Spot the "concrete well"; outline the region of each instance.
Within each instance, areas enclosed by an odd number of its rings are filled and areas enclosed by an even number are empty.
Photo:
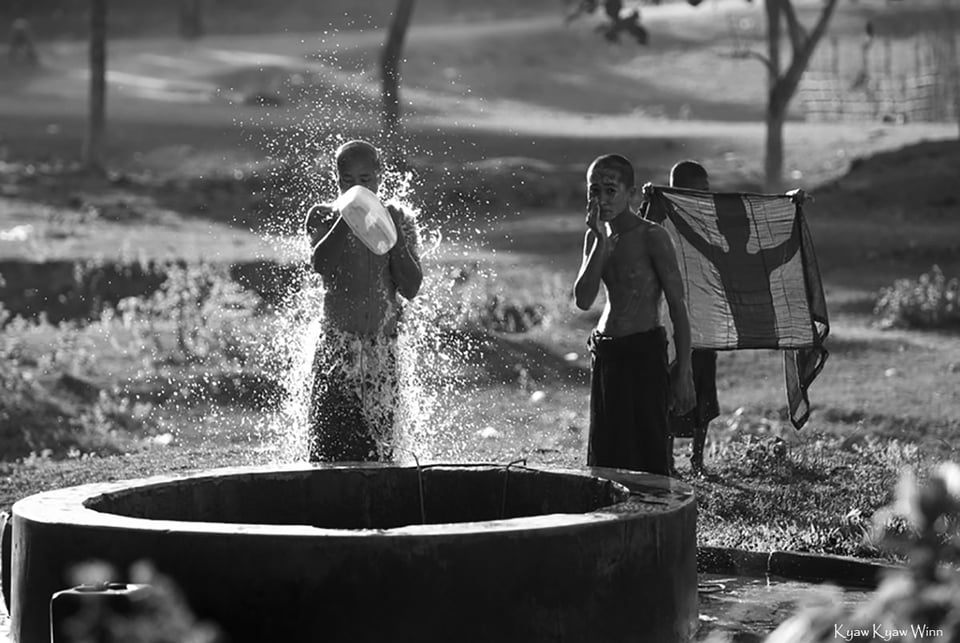
[[[683,483],[653,475],[599,468],[564,470],[519,467],[435,465],[420,468],[373,464],[247,467],[61,489],[28,497],[13,505],[11,632],[17,643],[48,641],[50,595],[69,586],[66,573],[79,562],[106,560],[121,571],[144,558],[177,583],[198,616],[218,622],[234,643],[274,641],[467,641],[683,642],[692,638],[697,625],[696,510],[692,489]]]

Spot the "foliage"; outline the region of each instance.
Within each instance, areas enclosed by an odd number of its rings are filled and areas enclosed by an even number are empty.
[[[150,372],[164,380],[169,394],[178,394],[186,401],[209,398],[224,402],[241,400],[266,405],[274,401],[276,386],[268,377],[243,370],[263,356],[253,349],[257,326],[249,323],[262,305],[260,298],[210,266],[173,264],[165,268],[166,279],[151,297],[125,297],[115,310],[107,307],[99,320],[91,324],[63,322],[54,326],[43,318],[34,321],[12,316],[0,307],[0,384],[5,392],[0,401],[0,450],[4,457],[72,457],[128,451],[157,431],[153,405],[128,391],[130,384],[110,374],[110,366],[102,363],[112,354],[103,344],[105,337],[123,361],[141,363],[139,387]],[[169,367],[205,365],[216,369],[178,385],[169,380]],[[258,361],[253,368],[268,367]]]
[[[149,405],[137,403],[113,391],[101,390],[78,377],[95,358],[95,354],[76,328],[66,324],[46,329],[55,339],[49,346],[49,352],[37,358],[28,350],[22,337],[28,329],[49,324],[42,321],[36,325],[20,318],[9,320],[9,316],[0,305],[0,386],[4,392],[0,400],[0,451],[6,458],[24,456],[30,453],[76,457],[89,453],[117,453],[125,450],[130,432],[147,433],[151,427],[148,417]]]
[[[131,609],[125,609],[116,601],[87,600],[77,612],[66,619],[63,625],[71,643],[214,643],[223,640],[219,628],[214,624],[197,619],[179,588],[171,578],[157,572],[149,562],[139,561],[130,568],[131,585],[145,586],[146,595],[136,601]],[[118,573],[108,565],[94,562],[76,567],[72,572],[76,584],[91,587],[107,587],[109,583],[117,582]]]
[[[248,347],[251,337],[249,320],[258,312],[262,303],[258,296],[242,287],[219,270],[207,264],[172,264],[166,269],[167,278],[157,291],[148,297],[128,297],[119,302],[117,309],[124,327],[133,334],[135,343],[152,355],[183,362],[201,362],[215,355],[219,359],[241,364],[249,353]],[[175,342],[174,347],[166,346],[165,341],[171,329]],[[106,312],[108,320],[113,312]]]
[[[956,277],[947,279],[939,267],[935,264],[929,273],[924,273],[917,279],[900,279],[895,281],[893,285],[880,291],[873,313],[879,317],[882,326],[887,327],[950,329],[960,329],[960,280]]]
[[[691,480],[698,495],[698,531],[703,545],[763,551],[785,550],[876,558],[897,556],[896,552],[882,550],[871,533],[870,522],[875,511],[890,502],[892,488],[904,470],[916,470],[928,457],[912,443],[869,435],[853,439],[805,431],[800,438],[768,431],[751,432],[736,429],[732,431],[716,430],[707,447],[707,461],[714,463],[711,476]]]
[[[457,332],[489,332],[524,333],[558,319],[569,307],[570,294],[568,286],[558,277],[542,277],[538,283],[526,284],[522,287],[511,288],[495,283],[490,275],[476,264],[450,270],[435,284],[428,296],[436,300],[430,311],[424,311],[431,319],[431,323],[443,330]]]
[[[885,641],[903,642],[921,640],[960,641],[960,573],[955,566],[960,557],[960,537],[957,530],[957,520],[960,516],[960,465],[948,462],[938,466],[922,485],[908,474],[901,480],[894,503],[875,515],[874,526],[884,544],[905,552],[910,560],[905,570],[889,573],[867,603],[852,609],[834,604],[802,612],[785,622],[766,639],[766,643],[817,643],[835,640],[839,637],[849,641],[871,641],[879,638]]]
[[[479,314],[479,322],[485,329],[511,333],[521,333],[543,324],[545,319],[546,308],[543,304],[534,302],[522,302],[497,293],[488,296]]]

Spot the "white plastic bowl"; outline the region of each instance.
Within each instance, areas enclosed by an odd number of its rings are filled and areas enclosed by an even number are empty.
[[[378,255],[386,254],[396,243],[398,238],[395,225],[390,214],[373,192],[363,186],[357,185],[347,190],[334,201],[333,206],[340,214],[357,237],[374,253]]]

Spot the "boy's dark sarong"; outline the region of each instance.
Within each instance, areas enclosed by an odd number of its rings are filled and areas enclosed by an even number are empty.
[[[696,396],[696,404],[693,409],[682,415],[670,415],[670,434],[676,437],[690,438],[695,436],[695,432],[699,429],[705,429],[709,422],[719,416],[719,409],[716,384],[717,360],[716,351],[710,350],[694,349],[691,358],[693,380]]]
[[[398,397],[397,356],[397,336],[363,337],[329,328],[320,339],[314,361],[314,377],[309,410],[309,460],[331,462],[386,461],[392,457],[394,414]]]
[[[623,337],[610,337],[594,332],[588,342],[592,355],[590,428],[587,465],[611,467],[668,475],[669,466],[667,442],[669,382],[666,331],[659,327],[651,330]]]

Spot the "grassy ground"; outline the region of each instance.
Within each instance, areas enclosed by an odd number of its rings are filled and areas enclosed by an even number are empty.
[[[829,287],[832,322],[830,362],[810,392],[815,409],[808,425],[800,433],[791,428],[782,413],[784,397],[779,355],[766,351],[722,354],[719,361],[721,416],[712,427],[706,460],[711,476],[693,481],[700,494],[700,535],[702,544],[768,549],[793,549],[874,556],[881,555],[862,539],[872,512],[886,502],[902,466],[923,470],[933,462],[957,457],[952,437],[960,423],[956,373],[960,365],[960,340],[954,334],[878,329],[870,310],[875,278],[853,270],[857,262],[839,251],[821,253],[821,261],[856,276]],[[587,364],[583,341],[597,314],[574,314],[565,297],[576,263],[579,231],[568,213],[530,212],[489,228],[481,239],[463,246],[443,245],[426,266],[437,283],[435,302],[443,301],[442,276],[480,264],[483,268],[467,281],[476,291],[463,295],[476,313],[491,294],[506,293],[513,305],[542,304],[548,311],[548,323],[522,334],[475,332],[473,345],[444,348],[462,367],[449,374],[460,385],[452,396],[448,385],[424,378],[431,403],[441,396],[444,404],[430,408],[430,425],[421,435],[418,452],[422,459],[508,461],[523,457],[532,463],[569,465],[582,462],[587,419]],[[141,339],[158,329],[169,334],[169,311],[162,322],[134,321],[145,326],[139,334],[113,319],[74,328],[36,327],[9,330],[35,368],[54,378],[67,373],[151,405],[147,422],[124,433],[115,426],[88,425],[89,437],[59,438],[59,450],[0,465],[6,480],[0,501],[4,507],[30,492],[74,482],[145,475],[164,470],[264,461],[276,458],[284,436],[267,414],[217,391],[236,374],[271,370],[258,354],[264,333],[239,332],[241,366],[212,359],[192,363],[180,356],[170,335],[157,351]],[[685,441],[678,441],[677,456],[680,473],[689,479]],[[62,345],[53,364],[45,364],[42,358],[51,345]],[[255,326],[262,332],[274,318],[266,314]],[[910,265],[915,273],[927,269],[920,259]],[[114,224],[113,233],[126,234],[125,227]]]
[[[730,38],[727,22],[705,8],[688,19],[644,14],[657,35],[657,48],[606,47],[585,23],[566,28],[553,16],[522,17],[497,25],[420,26],[412,34],[405,68],[411,144],[419,168],[479,161],[512,198],[531,190],[516,183],[516,165],[562,197],[549,207],[519,208],[502,199],[480,208],[424,212],[426,228],[444,240],[426,262],[432,283],[424,319],[437,320],[460,302],[468,313],[453,325],[469,342],[441,345],[441,372],[420,373],[427,421],[419,431],[418,454],[428,459],[573,464],[583,461],[588,393],[584,339],[598,314],[571,311],[566,294],[577,266],[582,231],[575,184],[587,160],[612,148],[635,157],[641,175],[662,183],[670,163],[687,156],[704,160],[720,188],[756,186],[762,140],[758,103],[762,90],[759,68],[715,56]],[[779,356],[765,351],[722,354],[719,362],[721,415],[711,429],[705,479],[692,480],[699,494],[701,544],[880,556],[864,535],[874,510],[886,502],[902,467],[924,470],[933,462],[957,457],[952,437],[960,425],[960,340],[955,334],[878,329],[872,310],[878,289],[901,277],[915,277],[936,262],[950,275],[960,274],[960,253],[950,215],[960,196],[950,170],[960,163],[956,143],[931,142],[880,155],[920,140],[955,136],[956,124],[810,124],[795,120],[788,126],[787,172],[817,198],[808,212],[831,308],[830,362],[811,390],[813,416],[800,433],[786,423]],[[120,173],[108,181],[43,165],[77,157],[83,134],[82,46],[63,40],[43,44],[44,69],[35,74],[1,68],[17,89],[0,98],[4,159],[0,190],[0,259],[204,259],[219,262],[298,258],[301,247],[261,233],[296,211],[255,177],[271,177],[278,160],[326,152],[341,130],[363,133],[376,100],[371,60],[380,35],[356,33],[325,39],[320,36],[213,37],[188,45],[163,39],[112,42],[109,166]],[[222,319],[198,325],[214,354],[188,355],[176,346],[178,304],[168,302],[151,312],[98,320],[78,326],[8,325],[1,335],[8,362],[36,378],[20,392],[60,424],[46,435],[39,424],[33,445],[0,463],[0,509],[35,491],[62,485],[281,458],[290,418],[241,402],[262,384],[252,373],[279,378],[290,368],[290,345],[262,350],[297,320],[268,307],[258,309],[256,321],[221,333]],[[541,305],[547,321],[524,333],[500,332],[489,300],[499,293],[514,310]],[[862,2],[839,15],[835,35],[852,43],[860,37]],[[282,187],[306,200],[319,189],[309,161],[302,162],[302,176]],[[244,97],[260,92],[280,94],[282,107],[243,105]],[[681,475],[690,478],[682,440],[676,451]],[[289,89],[295,75],[310,79],[308,93]],[[734,18],[756,16],[753,6],[738,2]],[[425,326],[419,356],[435,354]],[[438,46],[448,47],[442,66],[437,63]],[[676,120],[683,105],[691,120]]]

